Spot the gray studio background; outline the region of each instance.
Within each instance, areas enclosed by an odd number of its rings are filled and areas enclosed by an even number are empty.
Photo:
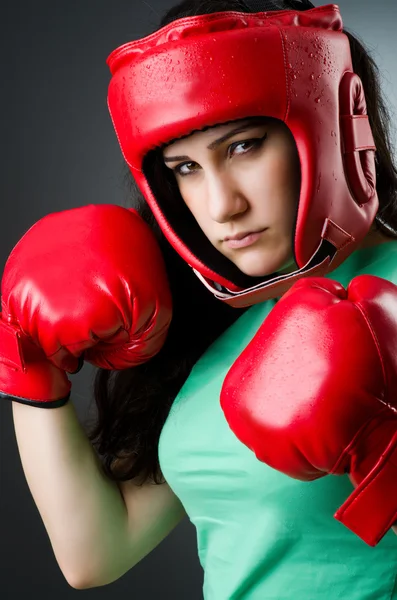
[[[156,27],[159,15],[173,4],[171,0],[37,0],[15,0],[2,4],[1,79],[0,273],[13,246],[29,226],[47,213],[91,203],[107,203],[126,204],[127,192],[123,187],[123,162],[107,111],[106,97],[109,74],[105,61],[108,54],[118,45],[148,33]],[[145,559],[118,581],[105,587],[81,591],[74,590],[66,582],[56,563],[47,535],[24,478],[14,436],[10,403],[3,401],[0,405],[0,544],[0,597],[4,600],[18,600],[26,597],[47,600],[55,596],[61,600],[79,597],[116,600],[126,598],[151,600],[166,597],[175,600],[198,600],[202,598],[202,571],[197,558],[195,530],[187,518]],[[394,111],[394,124],[397,118],[397,95],[396,42],[397,4],[396,0],[341,0],[339,4],[347,26],[367,43],[383,72],[384,89]],[[92,370],[87,366],[73,380],[73,400],[81,417],[85,418],[91,398]]]

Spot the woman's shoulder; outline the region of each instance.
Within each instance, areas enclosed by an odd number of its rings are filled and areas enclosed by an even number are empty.
[[[377,276],[389,280],[397,285],[397,239],[385,238],[375,243],[363,245],[357,249],[340,265],[335,269],[330,272],[325,276],[336,280],[346,287],[353,278],[360,275],[368,274]]]
[[[387,238],[377,246],[370,247],[366,250],[369,257],[369,262],[367,271],[373,274],[388,280],[396,284],[397,286],[397,239]]]

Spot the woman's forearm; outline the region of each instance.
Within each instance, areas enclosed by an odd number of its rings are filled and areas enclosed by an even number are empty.
[[[29,487],[44,523],[60,568],[71,585],[84,586],[84,580],[93,581],[102,569],[112,570],[112,561],[122,571],[127,570],[122,566],[123,539],[126,535],[128,518],[126,508],[118,485],[103,474],[99,461],[78,419],[72,401],[60,408],[50,409],[36,408],[13,402],[13,414],[16,436],[22,464]]]

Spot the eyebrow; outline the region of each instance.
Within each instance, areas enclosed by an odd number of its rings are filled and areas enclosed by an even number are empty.
[[[246,123],[242,124],[226,133],[219,138],[210,143],[207,147],[207,149],[212,150],[216,149],[220,145],[235,135],[241,133],[258,125],[259,124],[263,124],[263,119],[253,119]],[[186,155],[177,155],[179,156],[164,157],[164,162],[166,163],[179,161],[186,160],[190,160],[190,157]]]

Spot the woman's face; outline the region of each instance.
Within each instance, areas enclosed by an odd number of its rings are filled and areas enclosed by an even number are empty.
[[[251,276],[263,276],[279,271],[287,272],[295,269],[292,250],[292,235],[300,189],[300,166],[296,146],[291,133],[285,124],[275,119],[255,119],[251,118],[197,132],[166,147],[163,152],[165,164],[174,172],[182,197],[204,233],[216,249],[228,258],[244,273]]]

